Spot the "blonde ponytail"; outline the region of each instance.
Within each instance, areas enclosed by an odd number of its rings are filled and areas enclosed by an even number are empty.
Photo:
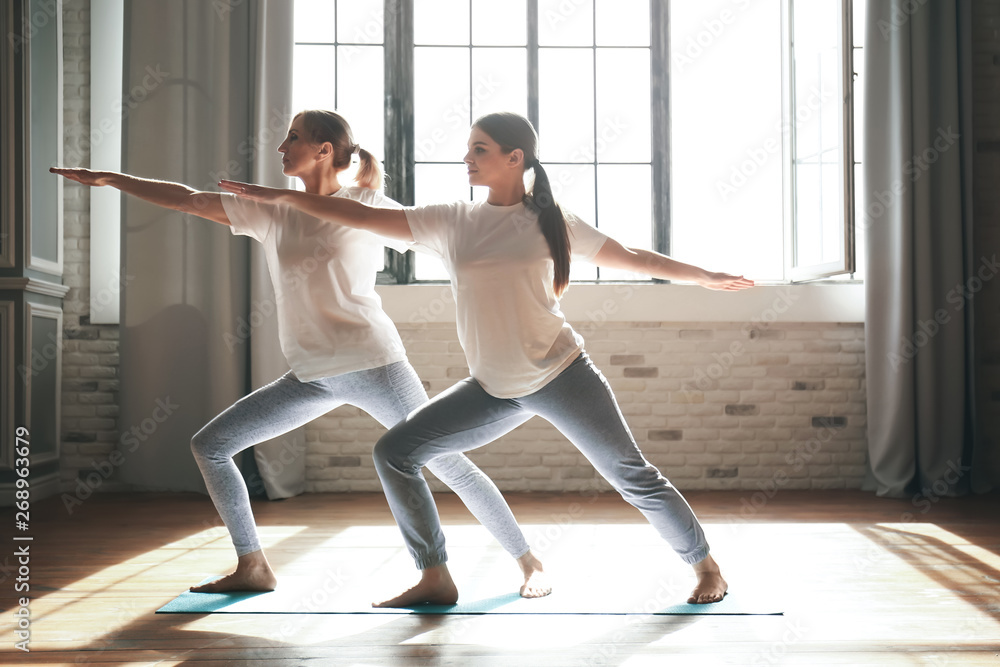
[[[370,152],[362,148],[358,147],[358,154],[360,163],[355,178],[355,182],[361,187],[376,190],[381,190],[384,180],[384,176],[381,164]]]

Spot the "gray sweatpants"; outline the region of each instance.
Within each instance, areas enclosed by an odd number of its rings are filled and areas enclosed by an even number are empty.
[[[530,395],[513,399],[502,399],[489,395],[475,379],[468,378],[447,389],[387,432],[374,447],[374,459],[388,502],[419,570],[446,562],[445,542],[434,502],[420,469],[446,456],[480,447],[514,429],[536,414],[550,422],[578,448],[624,499],[637,508],[686,563],[693,564],[707,557],[709,549],[702,527],[685,499],[659,471],[643,457],[624,420],[608,382],[584,353],[547,385]]]
[[[233,459],[235,454],[255,444],[278,436],[304,424],[343,404],[351,404],[367,412],[388,429],[428,400],[422,384],[409,362],[402,361],[373,369],[349,373],[303,383],[291,372],[246,396],[218,415],[191,438],[191,447],[213,501],[232,538],[238,556],[259,550],[260,545],[245,482]],[[456,454],[435,460],[428,468],[457,494],[473,514],[514,558],[527,553],[529,547],[508,506],[493,482],[464,455]]]

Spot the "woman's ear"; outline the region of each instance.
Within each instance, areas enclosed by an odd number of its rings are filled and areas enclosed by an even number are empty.
[[[508,166],[513,167],[524,167],[524,154],[522,149],[514,148],[508,155]]]
[[[334,152],[333,147],[331,142],[324,142],[318,146],[320,147],[317,152],[317,159],[322,160],[332,158]]]

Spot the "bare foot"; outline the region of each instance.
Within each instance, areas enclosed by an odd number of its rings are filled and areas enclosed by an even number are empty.
[[[249,554],[239,557],[238,566],[235,572],[208,583],[190,588],[190,592],[207,593],[213,593],[233,591],[271,591],[275,589],[277,580],[266,559],[261,549]]]
[[[712,556],[708,555],[705,559],[693,565],[698,581],[691,595],[687,601],[690,604],[705,604],[717,602],[724,598],[728,589],[728,584],[722,576],[720,568]]]
[[[524,578],[524,583],[520,589],[520,596],[526,598],[537,598],[547,596],[552,592],[552,588],[543,570],[542,563],[529,551],[516,560],[523,571]]]
[[[458,590],[445,564],[441,564],[421,571],[421,578],[418,584],[395,597],[378,603],[372,603],[373,607],[391,608],[396,607],[409,607],[422,604],[432,604],[451,605],[456,603],[458,599]]]

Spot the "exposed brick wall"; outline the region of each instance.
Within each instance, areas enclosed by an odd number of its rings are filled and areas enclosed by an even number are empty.
[[[64,282],[70,289],[64,301],[64,339],[62,377],[62,449],[61,476],[64,487],[75,488],[78,475],[84,478],[94,471],[93,463],[106,460],[118,438],[118,326],[90,325],[90,237],[89,188],[66,181],[64,189]],[[64,153],[68,166],[89,166],[88,138],[90,131],[90,0],[66,0],[63,4],[64,56]]]
[[[973,158],[974,180],[974,216],[973,255],[976,259],[1000,257],[1000,0],[973,0],[973,52],[974,132],[977,148]],[[989,280],[975,297],[976,343],[979,360],[977,386],[980,437],[986,441],[990,450],[995,452],[1000,443],[1000,287],[997,280]],[[1000,469],[1000,462],[994,461],[993,470]]]
[[[586,332],[588,353],[610,382],[639,447],[680,489],[857,488],[863,479],[866,447],[863,326],[859,324],[775,324],[765,328],[746,328],[742,324],[696,323],[607,323],[600,326],[577,325]],[[536,417],[503,438],[470,455],[503,490],[611,490],[581,454],[547,422]],[[344,407],[316,420],[307,428],[308,456],[307,488],[312,491],[380,490],[371,460],[371,448],[384,429],[359,410]],[[432,397],[469,373],[453,324],[430,324],[402,329],[410,359]]]

